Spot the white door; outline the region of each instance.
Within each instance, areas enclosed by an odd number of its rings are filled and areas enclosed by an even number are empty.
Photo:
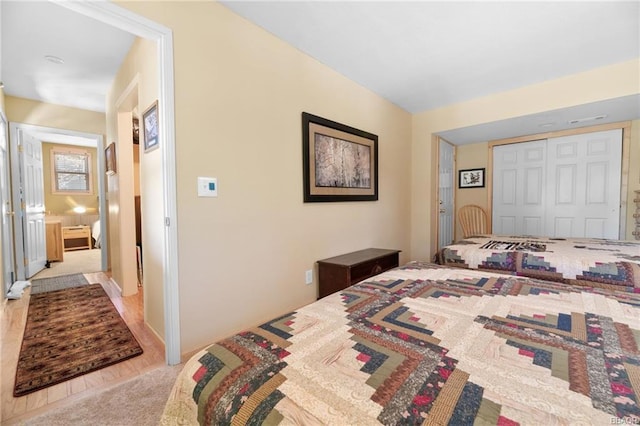
[[[16,256],[18,271],[18,279],[28,279],[44,268],[46,261],[45,213],[43,179],[42,142],[24,132],[24,130],[12,124],[11,131],[13,152],[19,154],[13,158],[14,168],[18,169],[18,178],[14,185],[14,203],[19,219],[16,231]]]
[[[620,198],[622,143],[622,129],[606,131],[549,139],[547,148],[549,153],[547,166],[548,170],[547,201],[549,212],[546,219],[546,234],[558,237],[579,237],[619,239]]]
[[[493,196],[493,230],[494,234],[589,238],[618,238],[619,230],[621,174],[622,130],[599,132],[494,147]]]
[[[2,258],[3,274],[2,278],[4,293],[5,296],[15,280],[14,248],[13,243],[13,212],[11,207],[10,192],[8,147],[6,133],[6,122],[3,115],[0,112],[0,206],[1,222],[0,233],[2,248]]]
[[[441,139],[439,145],[439,209],[438,236],[438,249],[452,243],[454,238],[454,154],[455,150],[454,146]]]
[[[533,141],[529,142],[497,146],[493,150],[493,195],[492,218],[492,233],[500,235],[527,235],[540,236],[544,235],[545,191],[546,179],[545,175],[546,145],[545,141]]]

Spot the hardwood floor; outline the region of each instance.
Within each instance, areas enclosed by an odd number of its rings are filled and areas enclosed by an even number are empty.
[[[28,308],[30,289],[27,289],[20,300],[5,300],[0,311],[0,344],[1,348],[0,383],[1,396],[0,405],[0,424],[5,425],[17,424],[29,418],[65,405],[161,366],[165,365],[164,345],[150,329],[144,325],[143,300],[142,290],[135,296],[121,297],[118,288],[104,272],[85,274],[89,283],[101,283],[117,309],[143,348],[142,355],[21,397],[13,397],[13,391],[17,361],[19,354]]]

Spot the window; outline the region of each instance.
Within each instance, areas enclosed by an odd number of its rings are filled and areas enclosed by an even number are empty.
[[[52,173],[52,193],[59,193],[88,194],[93,194],[91,172],[91,155],[88,151],[80,150],[66,150],[64,151],[55,149],[51,151]]]

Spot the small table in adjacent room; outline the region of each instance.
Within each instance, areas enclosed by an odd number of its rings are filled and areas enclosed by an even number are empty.
[[[78,226],[62,227],[62,235],[64,247],[64,251],[87,249],[92,249],[92,241],[91,230],[89,226],[82,225]]]
[[[393,268],[399,266],[399,256],[400,250],[370,248],[318,261],[319,287],[319,299],[328,295],[342,290],[358,282]]]

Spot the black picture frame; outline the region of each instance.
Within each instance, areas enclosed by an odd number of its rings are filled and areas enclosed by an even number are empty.
[[[116,149],[115,142],[111,142],[105,150],[105,170],[107,175],[113,175],[117,172],[116,153]]]
[[[140,126],[139,119],[135,117],[133,118],[132,119],[132,134],[133,144],[139,145],[139,134]]]
[[[303,111],[302,116],[303,150],[303,198],[305,202],[378,201],[378,136],[374,134],[308,113]]]
[[[159,129],[158,106],[158,102],[156,101],[148,107],[144,112],[142,116],[142,124],[144,140],[144,149],[145,153],[159,148]]]
[[[458,188],[462,189],[469,188],[483,188],[485,185],[485,168],[477,168],[471,169],[459,170],[458,181]]]

